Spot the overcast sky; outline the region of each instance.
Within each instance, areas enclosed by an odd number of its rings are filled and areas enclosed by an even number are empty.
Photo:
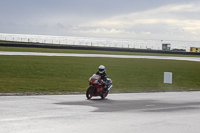
[[[0,0],[0,33],[25,34],[69,36],[90,37],[101,37],[122,38],[145,39],[174,40],[196,41],[200,41],[200,0]]]

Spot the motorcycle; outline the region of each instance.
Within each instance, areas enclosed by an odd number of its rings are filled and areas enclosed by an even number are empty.
[[[93,76],[89,78],[88,83],[89,81],[89,86],[86,92],[86,95],[87,99],[90,99],[94,96],[99,96],[103,99],[107,96],[110,90],[113,86],[112,84],[112,80],[109,78],[107,78],[107,82],[106,80],[108,88],[106,92],[104,92],[104,89],[102,85],[103,83],[103,81],[99,75],[95,74],[93,74]]]

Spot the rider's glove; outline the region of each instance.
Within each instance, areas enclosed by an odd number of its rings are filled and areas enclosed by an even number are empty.
[[[97,84],[102,85],[102,83],[99,79],[99,83]]]

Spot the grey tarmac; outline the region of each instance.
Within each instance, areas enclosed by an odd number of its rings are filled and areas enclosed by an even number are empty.
[[[117,55],[101,54],[84,54],[68,53],[47,53],[31,52],[12,52],[0,51],[0,55],[21,55],[38,56],[64,56],[68,57],[66,56],[73,57],[96,57],[113,58],[135,58],[152,59],[159,59],[172,60],[176,60],[191,61],[195,61],[200,62],[200,57],[181,57],[165,56],[148,56],[132,55]]]
[[[196,133],[200,131],[200,92],[196,91],[191,92],[170,92],[148,93],[131,93],[109,94],[107,98],[103,100],[99,97],[95,97],[91,100],[87,100],[85,94],[73,95],[61,95],[17,96],[0,96],[0,129],[1,133],[95,133],[123,133],[121,132],[130,133]]]

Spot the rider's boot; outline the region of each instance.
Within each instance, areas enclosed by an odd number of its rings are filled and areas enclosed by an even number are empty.
[[[103,92],[104,93],[106,93],[108,89],[109,88],[105,85],[103,89],[104,89]]]

